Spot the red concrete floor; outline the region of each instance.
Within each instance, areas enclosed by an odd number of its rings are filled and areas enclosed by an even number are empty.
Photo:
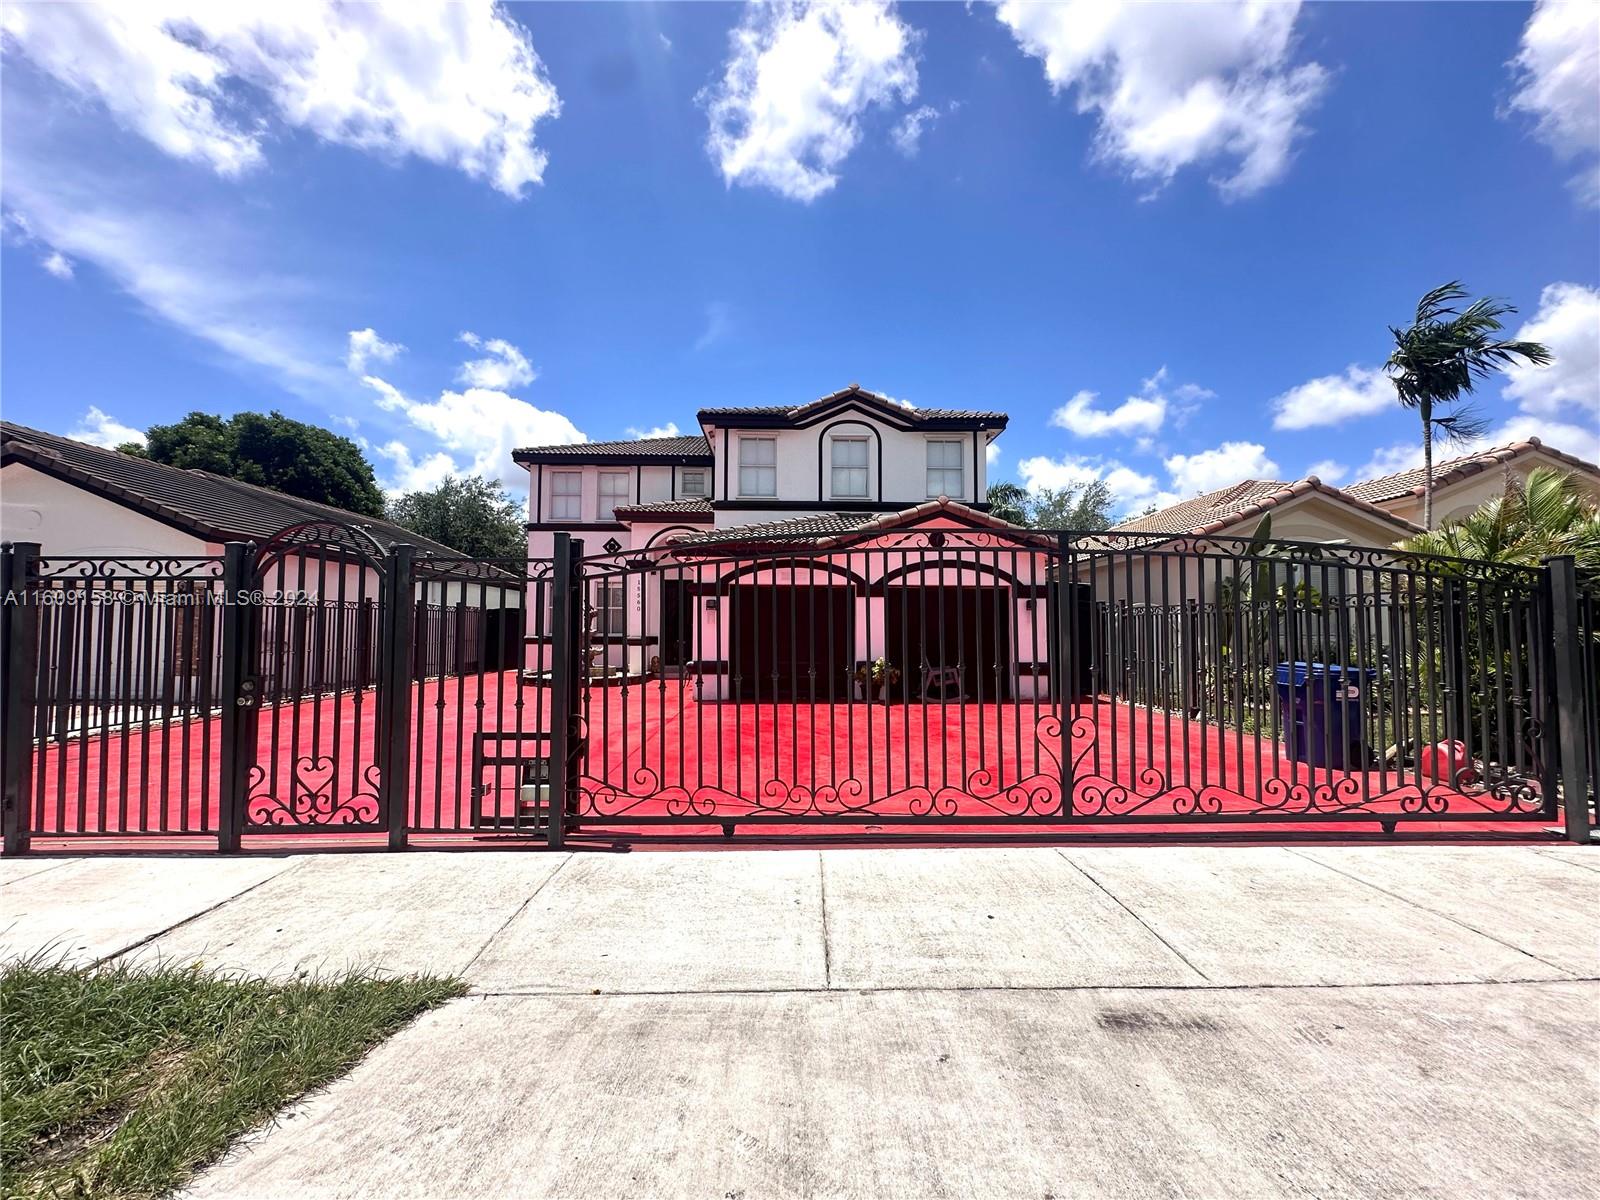
[[[1065,742],[1059,720],[1044,704],[699,704],[692,684],[650,682],[590,689],[586,698],[587,758],[575,845],[827,845],[864,838],[925,843],[1204,836],[1234,839],[1363,838],[1393,816],[1407,836],[1546,839],[1545,822],[1499,818],[1492,797],[1390,772],[1343,772],[1292,764],[1278,742],[1124,704],[1083,700],[1073,709]],[[35,847],[99,848],[205,847],[217,829],[220,719],[212,717],[47,745],[36,753],[33,775]],[[544,754],[550,693],[507,674],[417,684],[410,737],[410,826],[417,844],[540,844],[536,838],[484,833],[474,822],[474,795],[487,813],[510,817],[515,803],[516,767],[477,764],[477,754],[525,757]],[[345,828],[375,818],[375,695],[368,691],[261,710],[249,814],[260,825],[284,815],[290,797],[329,832],[246,834],[251,848],[382,844],[383,836]],[[1062,760],[1071,762],[1075,823],[1059,821]],[[1242,825],[1209,819],[1231,815],[1279,816]],[[851,819],[849,824],[808,824],[816,816]],[[1467,819],[1432,820],[1441,808]],[[721,837],[726,822],[737,825],[733,841]]]

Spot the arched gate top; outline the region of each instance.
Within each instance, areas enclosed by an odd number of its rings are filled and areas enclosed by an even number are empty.
[[[385,552],[381,544],[363,528],[343,522],[318,520],[290,525],[275,533],[258,547],[255,558],[256,568],[262,570],[290,553],[307,553],[357,560],[376,569],[381,568]]]

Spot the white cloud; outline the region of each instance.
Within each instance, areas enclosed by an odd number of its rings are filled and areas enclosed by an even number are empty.
[[[73,262],[60,251],[43,240],[36,232],[25,214],[15,211],[5,211],[0,217],[0,233],[8,243],[40,250],[39,262],[42,268],[51,275],[65,282],[74,279],[75,269]]]
[[[788,198],[808,203],[837,185],[839,168],[861,139],[861,117],[869,109],[914,101],[918,85],[916,57],[920,34],[905,25],[887,0],[780,0],[772,4],[747,4],[740,25],[730,33],[730,53],[721,79],[698,94],[709,118],[708,150],[727,183],[768,188]]]
[[[323,0],[267,5],[179,2],[6,5],[1,16],[7,47],[21,53],[65,87],[101,102],[117,122],[175,157],[203,163],[226,177],[258,167],[271,129],[253,100],[264,96],[280,120],[331,142],[390,157],[413,155],[460,170],[515,198],[543,177],[547,155],[534,144],[535,126],[559,113],[559,100],[525,29],[489,0],[466,3],[344,4]]]
[[[52,250],[41,259],[41,264],[48,273],[62,280],[71,280],[74,276],[74,265],[58,250]]]
[[[1591,424],[1600,422],[1600,290],[1566,282],[1548,285],[1542,292],[1538,310],[1515,334],[1516,339],[1542,342],[1551,348],[1555,361],[1542,368],[1520,363],[1506,371],[1508,382],[1503,393],[1528,413],[1551,415],[1567,409],[1588,418]],[[1600,94],[1595,101],[1600,107]]]
[[[1054,411],[1049,424],[1065,429],[1079,437],[1093,437],[1140,432],[1154,433],[1160,429],[1166,418],[1167,402],[1163,396],[1131,396],[1115,408],[1110,410],[1094,408],[1097,393],[1081,390],[1065,404]]]
[[[464,362],[458,371],[457,380],[473,387],[495,390],[527,385],[535,379],[536,373],[526,357],[517,347],[502,339],[483,339],[469,331],[460,334],[458,340],[473,349],[486,351],[485,357]]]
[[[926,128],[932,124],[939,116],[938,110],[929,105],[923,105],[916,110],[906,113],[890,132],[891,142],[899,153],[908,158],[915,157],[920,149],[920,140]]]
[[[1600,205],[1600,9],[1589,3],[1540,1],[1524,29],[1518,53],[1512,63],[1519,87],[1510,102],[1511,108],[1535,118],[1535,133],[1561,160],[1579,163],[1580,170],[1570,183],[1580,201],[1592,207]]]
[[[670,53],[673,48],[673,41],[664,33],[658,33],[658,38],[663,51]]]
[[[1537,438],[1546,446],[1580,458],[1591,463],[1600,464],[1600,421],[1592,421],[1585,426],[1550,420],[1533,414],[1525,414],[1513,417],[1483,440],[1482,446],[1500,446]]]
[[[1167,457],[1163,464],[1169,473],[1171,484],[1170,490],[1181,499],[1213,491],[1245,479],[1277,479],[1279,465],[1268,457],[1263,445],[1244,441],[1228,441],[1214,448],[1190,455],[1178,454]]]
[[[388,363],[405,350],[405,345],[384,341],[372,327],[361,330],[349,331],[346,364],[348,370],[359,375],[365,374],[370,362]]]
[[[1352,418],[1384,411],[1397,403],[1394,385],[1381,369],[1350,364],[1343,373],[1316,378],[1291,389],[1270,400],[1274,429],[1291,430],[1336,425]]]
[[[1059,460],[1043,456],[1032,456],[1019,461],[1018,470],[1025,487],[1031,491],[1079,487],[1097,480],[1103,480],[1121,507],[1125,508],[1146,501],[1158,485],[1154,477],[1114,461],[1104,462],[1088,458],[1068,455]]]
[[[1349,475],[1349,466],[1330,459],[1325,459],[1312,464],[1306,472],[1306,476],[1315,476],[1324,483],[1336,486]]]
[[[1029,456],[1018,461],[1018,472],[1026,488],[1031,491],[1079,486],[1100,478],[1103,469],[1088,459],[1070,455],[1058,460],[1045,456]]]
[[[242,362],[266,368],[292,391],[340,384],[341,376],[327,366],[330,346],[307,347],[319,337],[301,326],[310,282],[267,266],[270,256],[254,244],[254,232],[194,210],[177,211],[144,204],[129,189],[121,193],[103,177],[80,175],[74,166],[36,161],[8,128],[4,184],[7,201],[23,211],[34,237],[72,260],[91,262],[154,314]]]
[[[998,442],[991,441],[985,445],[985,455],[986,465],[992,469],[1000,462],[1001,456],[1001,452]]]
[[[670,421],[663,425],[641,430],[637,428],[630,427],[625,431],[630,437],[641,440],[647,439],[677,437],[682,436],[680,428]]]
[[[1398,443],[1375,450],[1371,459],[1354,472],[1357,480],[1368,480],[1412,469],[1422,465],[1423,458],[1420,441]],[[1452,457],[1465,451],[1453,448],[1447,456]],[[1436,449],[1436,461],[1440,457]]]
[[[98,407],[91,406],[79,420],[76,426],[64,435],[68,438],[107,448],[114,448],[124,443],[135,442],[143,445],[148,441],[144,432],[121,423]]]
[[[1153,446],[1152,434],[1158,433],[1170,416],[1181,424],[1203,400],[1214,396],[1215,392],[1190,382],[1169,388],[1167,367],[1163,366],[1151,376],[1142,380],[1139,394],[1129,396],[1113,409],[1096,408],[1097,393],[1081,390],[1051,415],[1050,423],[1081,437],[1144,435],[1138,438],[1137,449],[1147,453]]]
[[[1155,476],[1116,461],[1069,455],[1060,459],[1038,456],[1022,459],[1017,469],[1027,489],[1034,491],[1044,488],[1080,487],[1097,479],[1104,482],[1116,500],[1119,510],[1125,512],[1151,505],[1160,508],[1251,478],[1277,478],[1279,467],[1258,443],[1226,442],[1217,447],[1192,454],[1173,454],[1162,461],[1169,478],[1163,487]]]
[[[449,454],[439,451],[417,458],[402,441],[393,440],[375,448],[378,454],[389,460],[392,465],[386,484],[387,490],[394,494],[431,490],[438,487],[445,479],[462,473]]]
[[[730,305],[722,301],[712,301],[706,305],[704,329],[696,340],[693,347],[695,351],[702,351],[725,338],[732,330],[732,310]]]
[[[1132,178],[1162,186],[1182,168],[1203,163],[1225,163],[1227,173],[1212,179],[1226,198],[1248,196],[1280,178],[1287,169],[1306,114],[1324,91],[1328,74],[1319,64],[1292,62],[1298,2],[1115,3],[1110,0],[1070,0],[1059,5],[1003,0],[995,10],[1024,52],[1040,60],[1053,91],[1075,89],[1077,111],[1097,116],[1096,155],[1121,165]]]
[[[379,408],[400,415],[415,429],[431,438],[439,448],[418,461],[407,448],[403,457],[391,442],[381,452],[396,464],[397,478],[438,480],[447,474],[476,474],[497,480],[514,490],[525,474],[512,460],[511,451],[520,446],[575,443],[589,440],[565,415],[537,407],[500,390],[472,387],[463,392],[446,390],[433,402],[412,400],[383,379],[368,374],[362,382],[376,393]]]

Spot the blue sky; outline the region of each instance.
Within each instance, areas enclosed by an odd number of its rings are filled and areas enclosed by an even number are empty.
[[[1589,6],[1497,4],[1271,5],[470,5],[402,8],[223,6],[183,20],[110,6],[12,5],[5,10],[0,394],[7,419],[104,440],[186,413],[275,408],[361,438],[387,487],[423,486],[456,469],[512,475],[512,445],[692,427],[702,404],[799,402],[855,382],[918,405],[1008,410],[996,472],[1040,486],[1104,477],[1132,508],[1254,475],[1344,479],[1408,464],[1416,434],[1376,373],[1388,336],[1428,287],[1454,277],[1518,305],[1516,324],[1555,346],[1558,363],[1480,389],[1497,440],[1538,434],[1572,452],[1600,458],[1600,19]]]

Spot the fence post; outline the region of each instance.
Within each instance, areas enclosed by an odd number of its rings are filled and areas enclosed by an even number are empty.
[[[398,542],[390,547],[384,570],[384,608],[380,633],[380,695],[385,699],[380,720],[379,771],[381,798],[390,849],[404,849],[408,842],[408,815],[413,662],[412,647],[414,630],[413,577],[414,546]]]
[[[1544,558],[1550,600],[1553,688],[1557,722],[1559,773],[1563,797],[1564,828],[1568,840],[1587,844],[1590,838],[1584,741],[1586,701],[1581,689],[1579,656],[1587,652],[1580,636],[1578,610],[1579,598],[1574,557],[1567,555]],[[1600,714],[1588,714],[1591,720]]]
[[[583,665],[579,661],[582,609],[578,563],[583,553],[583,542],[559,532],[554,537],[552,583],[551,743],[547,809],[547,842],[550,849],[563,848],[569,795],[578,783],[575,768],[579,747],[579,700]]]
[[[32,731],[38,663],[37,610],[28,589],[41,546],[36,542],[7,543],[0,552],[0,654],[0,734],[3,739],[3,841],[0,852],[7,856],[25,853],[29,847],[31,817]]]
[[[257,583],[249,559],[252,547],[243,541],[224,544],[222,584],[223,592],[219,697],[220,706],[218,851],[224,854],[239,851],[249,788],[249,773],[254,761],[255,723],[252,718],[260,698],[254,668],[255,645],[254,624],[260,612],[253,594]]]
[[[1071,535],[1063,532],[1057,535],[1055,603],[1058,609],[1054,623],[1057,636],[1055,659],[1059,722],[1058,737],[1059,767],[1061,774],[1060,816],[1071,816],[1075,783],[1071,741],[1074,708],[1078,693],[1077,631],[1078,589],[1077,568],[1074,545]]]

